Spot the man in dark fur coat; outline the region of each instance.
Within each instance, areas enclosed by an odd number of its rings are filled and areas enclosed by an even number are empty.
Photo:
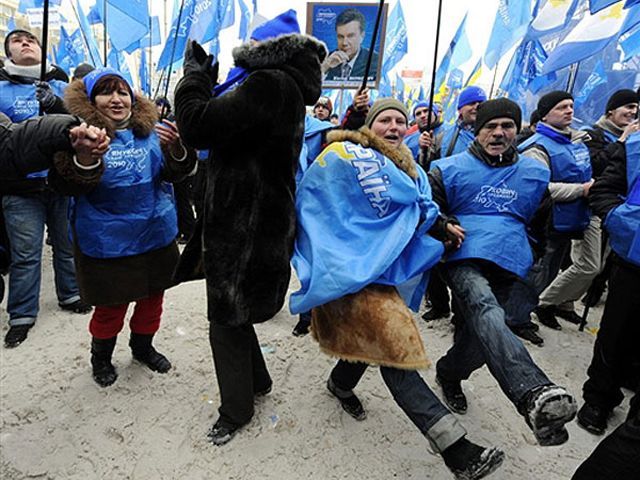
[[[194,278],[202,267],[206,276],[211,347],[221,398],[220,415],[209,433],[210,440],[217,446],[229,442],[238,429],[250,421],[254,412],[254,396],[269,393],[272,384],[253,325],[270,319],[281,309],[288,288],[295,230],[295,177],[304,129],[305,105],[313,105],[321,94],[321,63],[326,55],[326,46],[310,37],[298,34],[281,35],[271,39],[256,38],[255,31],[252,39],[259,41],[236,48],[233,53],[236,67],[227,81],[217,87],[211,95],[218,67],[211,67],[212,60],[195,41],[190,44],[185,55],[185,75],[178,84],[175,94],[176,117],[181,137],[185,143],[198,149],[209,149],[204,215],[183,254],[177,275],[179,281]],[[290,11],[276,18],[280,24],[289,22],[295,13]]]

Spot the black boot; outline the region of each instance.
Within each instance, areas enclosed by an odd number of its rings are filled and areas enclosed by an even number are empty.
[[[93,372],[93,378],[100,386],[105,387],[114,383],[117,378],[117,373],[111,361],[113,351],[116,343],[117,337],[113,337],[108,339],[99,339],[92,336],[91,351],[91,361]]]
[[[134,358],[147,366],[153,371],[160,373],[165,373],[169,371],[172,366],[168,359],[163,355],[155,350],[156,349],[152,346],[153,334],[148,335],[133,333],[132,331],[129,344]]]
[[[500,450],[496,448],[487,448],[474,444],[463,437],[452,445],[443,451],[442,455],[446,465],[452,472],[457,480],[477,480],[485,477],[496,470],[501,465],[504,458],[504,453]]]

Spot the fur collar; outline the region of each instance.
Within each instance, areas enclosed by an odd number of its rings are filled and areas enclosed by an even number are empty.
[[[327,143],[347,141],[361,145],[367,148],[373,148],[387,157],[401,170],[414,179],[418,178],[416,163],[409,148],[403,143],[397,148],[393,147],[376,135],[368,127],[361,127],[358,131],[346,130],[332,130],[327,135]]]
[[[115,138],[115,123],[97,110],[94,104],[89,101],[83,80],[75,80],[66,88],[64,102],[69,113],[80,117],[89,124],[101,128],[105,128],[109,137]],[[135,102],[132,107],[132,112],[129,125],[136,137],[146,137],[150,135],[159,119],[155,105],[149,100],[134,93],[135,97]]]
[[[249,70],[277,67],[285,65],[298,56],[302,54],[316,54],[320,63],[323,61],[327,54],[327,50],[325,44],[308,35],[300,34],[289,34],[277,37],[273,39],[262,42],[255,46],[246,43],[233,49],[233,56],[235,65]]]

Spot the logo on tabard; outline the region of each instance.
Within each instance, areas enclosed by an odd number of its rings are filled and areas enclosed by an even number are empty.
[[[149,153],[146,147],[136,147],[133,140],[132,140],[123,145],[113,145],[105,155],[104,158],[106,168],[113,169],[121,169],[125,171],[133,171],[140,174],[145,168],[145,160]]]
[[[487,185],[483,185],[473,201],[474,202],[479,203],[488,209],[494,209],[500,212],[509,211],[509,205],[515,201],[518,197],[518,192],[512,189],[502,180],[497,186]]]
[[[36,98],[32,94],[27,96],[16,96],[13,105],[13,114],[16,116],[32,116],[37,114],[39,110],[39,104]]]
[[[371,206],[376,211],[378,218],[383,218],[388,214],[391,203],[391,199],[388,190],[391,184],[389,177],[382,169],[386,162],[384,157],[379,158],[374,154],[372,150],[364,148],[359,145],[350,144],[346,144],[345,148],[348,153],[355,155],[356,159],[352,160],[351,164],[357,172],[356,178],[361,189]]]

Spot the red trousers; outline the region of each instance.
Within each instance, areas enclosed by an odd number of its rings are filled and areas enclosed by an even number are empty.
[[[133,314],[130,320],[130,329],[132,333],[147,335],[156,333],[159,328],[162,311],[162,307],[164,291],[135,302],[135,306]],[[89,324],[89,330],[92,336],[99,339],[106,339],[115,337],[122,329],[124,324],[124,320],[129,304],[125,304],[110,306],[96,306]]]

